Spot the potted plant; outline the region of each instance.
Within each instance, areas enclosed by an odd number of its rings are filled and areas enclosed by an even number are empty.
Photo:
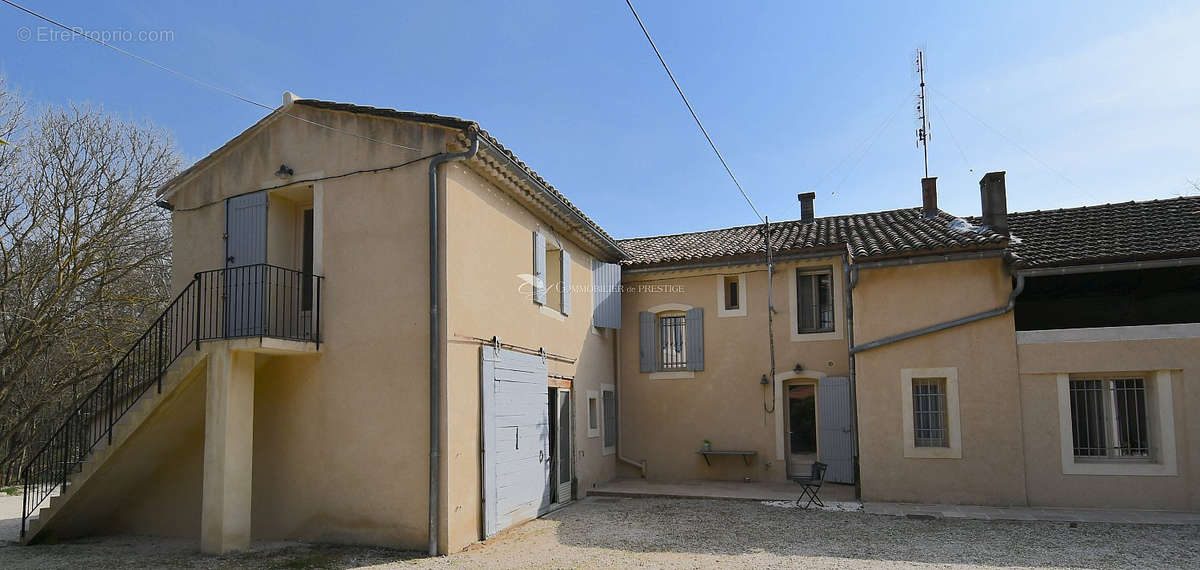
[[[706,452],[708,452],[712,450],[712,445],[710,440],[708,439],[704,439],[703,442],[702,450]]]

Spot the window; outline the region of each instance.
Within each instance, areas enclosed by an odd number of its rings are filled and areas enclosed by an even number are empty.
[[[946,407],[946,387],[944,378],[914,378],[911,383],[912,389],[912,401],[914,447],[949,447]]]
[[[671,379],[694,378],[694,371],[704,370],[703,308],[675,303],[669,303],[639,312],[639,372],[651,373],[651,379]]]
[[[659,369],[667,371],[678,370],[687,370],[686,331],[686,317],[682,314],[664,314],[659,317],[660,351]]]
[[[303,229],[301,260],[302,270],[304,277],[301,284],[302,289],[301,304],[301,309],[305,311],[312,311],[313,299],[313,280],[312,276],[314,271],[314,209],[304,209],[302,221]]]
[[[962,450],[957,375],[957,368],[953,367],[902,369],[899,398],[902,409],[904,458],[962,459]]]
[[[1147,401],[1146,380],[1141,377],[1115,377],[1111,378],[1093,378],[1071,379],[1069,387],[1072,428],[1073,455],[1078,459],[1098,458],[1103,459],[1148,459],[1150,455],[1150,439]]]
[[[548,246],[545,254],[546,264],[546,289],[547,293],[545,306],[556,311],[561,311],[562,305],[561,299],[562,285],[561,279],[563,268],[562,261],[561,250],[552,246]]]
[[[611,385],[602,385],[602,423],[604,455],[607,455],[615,452],[615,448],[617,443],[618,425],[617,404],[615,387]]]
[[[571,281],[570,277],[571,257],[564,247],[557,242],[552,243],[542,232],[534,231],[533,236],[533,291],[532,300],[537,304],[549,310],[547,314],[558,317],[557,312],[563,316],[568,315],[571,309]]]
[[[716,304],[718,317],[747,317],[747,297],[746,274],[738,274],[736,275],[718,275],[716,285],[717,300]]]
[[[587,391],[587,398],[588,438],[595,438],[600,436],[600,410],[599,393],[595,391]]]
[[[1176,433],[1172,384],[1181,380],[1179,371],[1163,369],[1142,372],[1106,373],[1055,373],[1062,473],[1068,475],[1121,476],[1178,476]]]
[[[811,333],[830,332],[834,330],[834,306],[832,272],[828,269],[815,271],[798,269],[796,273],[796,289],[797,333]]]

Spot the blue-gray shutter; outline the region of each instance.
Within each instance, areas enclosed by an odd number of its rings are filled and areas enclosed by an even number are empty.
[[[655,322],[655,314],[643,311],[639,313],[639,342],[640,372],[646,373],[655,371],[658,358],[656,353],[657,341]]]
[[[854,423],[854,407],[850,392],[849,377],[826,377],[819,380],[817,402],[818,406],[819,444],[820,460],[828,465],[825,481],[850,484],[854,483],[854,474],[853,463],[855,440],[853,431]]]
[[[546,245],[545,238],[540,232],[534,232],[533,237],[533,299],[535,303],[544,305],[546,302],[546,261],[545,257]]]
[[[592,267],[593,273],[593,296],[594,302],[593,325],[597,327],[619,329],[621,318],[620,286],[621,274],[620,265],[615,263],[607,263],[593,259]]]
[[[266,295],[264,265],[267,261],[267,229],[268,195],[264,190],[229,198],[226,202],[226,260],[225,289],[222,293],[225,298],[225,334],[232,337],[265,335],[267,321],[264,314]]]
[[[685,322],[686,332],[687,370],[700,371],[704,369],[703,317],[703,309],[698,307],[686,311]]]
[[[571,308],[571,257],[565,247],[561,250],[561,313],[565,315],[569,315]]]

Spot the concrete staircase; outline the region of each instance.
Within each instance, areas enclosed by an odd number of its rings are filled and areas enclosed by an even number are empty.
[[[109,463],[113,456],[156,411],[179,394],[185,386],[203,377],[204,365],[208,355],[193,348],[180,355],[167,369],[163,376],[161,394],[153,385],[129,408],[113,427],[111,445],[105,437],[92,449],[78,470],[68,476],[65,487],[61,487],[45,501],[36,514],[28,519],[26,531],[20,540],[24,544],[29,544],[43,538],[54,525],[55,521],[87,485],[89,480]]]

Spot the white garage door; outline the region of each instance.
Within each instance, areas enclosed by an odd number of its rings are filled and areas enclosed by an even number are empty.
[[[551,505],[550,434],[546,362],[542,357],[484,346],[481,350],[484,447],[484,506],[486,535],[490,536],[510,526],[536,517]]]

